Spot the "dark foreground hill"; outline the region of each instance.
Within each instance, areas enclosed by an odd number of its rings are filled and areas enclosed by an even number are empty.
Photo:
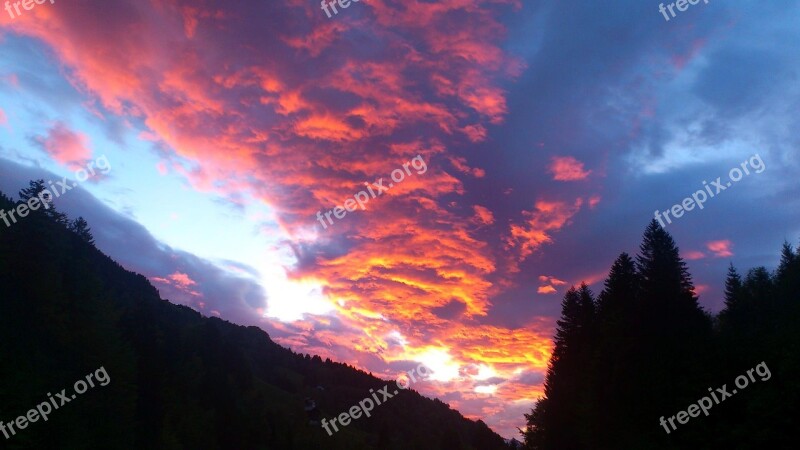
[[[470,421],[438,400],[427,399],[408,389],[373,410],[371,418],[359,418],[330,438],[319,425],[311,427],[303,400],[313,398],[322,416],[329,419],[344,412],[388,383],[347,365],[298,354],[277,345],[259,328],[238,326],[164,301],[144,276],[127,271],[95,248],[84,222],[68,223],[64,215],[40,209],[8,228],[0,221],[0,427],[0,448],[81,449],[343,449],[419,450],[458,449],[492,450],[506,448],[503,440],[483,423]],[[38,406],[49,418],[33,414],[28,422],[16,420]],[[8,211],[16,204],[0,193],[0,209]]]

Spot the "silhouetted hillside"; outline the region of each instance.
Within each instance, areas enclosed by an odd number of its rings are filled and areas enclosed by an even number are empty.
[[[323,418],[334,418],[388,383],[347,365],[295,353],[276,344],[259,328],[238,326],[164,301],[144,276],[127,271],[93,247],[89,228],[81,219],[72,222],[54,210],[38,210],[9,227],[0,221],[0,420],[7,424],[66,388],[71,393],[75,382],[103,367],[111,381],[104,386],[97,385],[50,413],[48,421],[38,420],[7,438],[0,433],[0,448],[83,449],[384,449],[472,449],[487,450],[507,448],[502,439],[483,423],[470,421],[438,400],[426,399],[410,389],[372,410],[372,418],[359,418],[330,438],[319,425],[310,426],[303,400],[313,398]],[[0,193],[0,209],[8,211],[16,204]]]

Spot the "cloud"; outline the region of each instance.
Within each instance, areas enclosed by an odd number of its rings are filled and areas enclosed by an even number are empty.
[[[191,288],[195,285],[198,284],[190,278],[186,273],[176,272],[164,278],[162,277],[151,277],[150,280],[166,287],[171,287],[195,297],[202,297],[201,293]],[[204,302],[201,306],[205,307]]]
[[[493,224],[495,220],[493,215],[491,211],[487,208],[479,205],[474,205],[475,216],[474,218],[477,223],[484,225],[489,225]]]
[[[591,170],[584,170],[584,164],[573,157],[569,156],[564,157],[558,156],[551,157],[551,163],[547,170],[553,174],[553,179],[559,181],[576,181],[585,180],[591,174]]]
[[[568,284],[567,283],[566,281],[560,280],[552,276],[541,275],[540,277],[539,275],[539,281],[549,283],[555,286],[564,285]]]
[[[718,240],[706,243],[708,250],[714,253],[714,257],[721,258],[729,257],[734,255],[732,249],[733,243],[729,240]]]
[[[568,224],[571,218],[580,210],[583,200],[579,198],[572,204],[561,201],[537,201],[533,211],[523,211],[523,215],[528,219],[522,224],[512,224],[509,236],[506,241],[507,247],[518,249],[520,260],[524,260],[544,244],[552,242],[552,233],[561,229]]]
[[[555,294],[557,291],[554,287],[549,285],[544,285],[546,286],[541,286],[537,289],[537,293],[546,295],[549,294]]]
[[[556,285],[557,286],[567,285],[567,282],[551,276],[541,275],[538,279],[543,284],[537,288],[537,293],[542,294],[553,294],[557,293]]]
[[[44,151],[54,160],[66,167],[73,169],[79,168],[85,164],[85,162],[91,158],[92,152],[89,148],[89,140],[87,136],[83,134],[74,132],[61,122],[56,122],[48,131],[47,136],[37,136],[33,139],[40,147]]]
[[[685,259],[690,260],[697,260],[702,259],[706,257],[705,253],[701,251],[692,250],[692,251],[685,252],[684,255]]]

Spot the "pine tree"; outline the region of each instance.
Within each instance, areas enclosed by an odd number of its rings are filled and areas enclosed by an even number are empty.
[[[70,224],[69,229],[85,242],[91,245],[94,245],[94,240],[87,222],[84,218],[80,216]]]
[[[731,262],[729,267],[725,284],[725,305],[726,309],[736,308],[737,303],[741,301],[742,281],[741,277]]]
[[[637,269],[641,279],[644,298],[652,303],[654,307],[664,306],[664,302],[675,302],[680,303],[679,307],[698,310],[699,306],[694,291],[694,286],[686,264],[680,256],[679,251],[672,237],[660,226],[656,220],[652,220],[645,232],[637,261]]]
[[[607,321],[612,320],[621,320],[621,315],[626,314],[631,314],[636,305],[636,301],[639,284],[639,278],[634,261],[627,253],[622,253],[614,262],[611,268],[609,275],[604,284],[604,289],[600,294],[598,300],[598,315]]]
[[[639,367],[636,384],[632,389],[642,395],[637,404],[638,418],[662,416],[665,411],[674,410],[691,401],[697,394],[697,390],[709,377],[708,355],[711,350],[711,320],[700,307],[694,289],[692,279],[673,239],[654,219],[646,229],[637,259],[637,269],[640,279],[639,301],[641,308],[640,319],[643,325],[635,361]]]
[[[800,300],[800,255],[796,254],[790,243],[785,242],[782,247],[781,260],[774,276],[776,287],[778,290],[777,300],[786,308],[794,307]]]
[[[598,299],[596,350],[592,366],[593,384],[597,398],[596,403],[602,406],[602,411],[597,412],[596,443],[596,448],[619,448],[622,436],[632,437],[630,422],[627,418],[635,410],[640,393],[636,391],[639,367],[637,362],[642,352],[642,329],[641,312],[638,302],[639,279],[634,260],[626,253],[622,253],[614,262]]]
[[[743,282],[741,277],[732,263],[729,266],[725,284],[724,308],[719,315],[721,332],[727,340],[735,339],[732,332],[743,325],[742,322],[747,320],[747,312],[743,297]]]
[[[21,202],[26,203],[32,198],[38,198],[42,204],[38,209],[39,211],[43,210],[45,215],[60,224],[66,226],[68,225],[68,221],[67,216],[56,209],[53,203],[53,195],[47,187],[43,179],[29,181],[29,187],[19,191],[19,197]]]
[[[13,203],[13,200],[9,197],[4,194],[6,193],[0,192],[0,203],[9,204],[9,203]]]
[[[594,320],[594,300],[591,292],[586,285],[582,284],[579,290],[573,287],[567,291],[562,302],[562,316],[557,322],[557,328],[554,340],[555,346],[549,365],[544,385],[545,398],[539,401],[531,414],[527,415],[528,421],[525,434],[526,443],[530,448],[543,449],[556,449],[585,448],[591,444],[591,428],[586,422],[590,417],[591,409],[589,399],[592,393],[587,369],[592,353],[592,327]]]

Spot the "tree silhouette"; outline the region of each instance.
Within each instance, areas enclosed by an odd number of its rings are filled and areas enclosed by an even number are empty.
[[[592,404],[590,400],[590,384],[586,368],[590,362],[592,354],[591,343],[594,318],[594,300],[587,286],[583,283],[580,288],[571,287],[563,297],[561,318],[557,322],[557,329],[554,341],[555,346],[550,361],[544,385],[545,398],[540,400],[530,415],[527,415],[526,441],[530,448],[539,449],[555,448],[570,449],[586,448],[590,443],[591,437],[587,427],[576,428],[575,424],[580,423],[589,416]]]
[[[79,216],[77,219],[70,223],[69,229],[74,233],[82,240],[90,245],[94,245],[94,240],[87,222],[84,218]]]
[[[646,228],[636,261],[623,252],[614,263],[598,300],[595,314],[588,288],[570,289],[564,298],[545,384],[545,397],[539,400],[531,413],[526,415],[527,425],[523,433],[527,448],[539,450],[645,448],[669,448],[670,439],[657,425],[657,419],[666,412],[679,410],[697,397],[696,387],[706,382],[709,373],[702,364],[712,346],[710,318],[699,306],[690,275],[673,239],[655,220]]]
[[[31,180],[28,187],[24,188],[19,191],[19,197],[21,202],[26,203],[32,198],[38,198],[43,204],[39,206],[38,210],[33,212],[43,211],[43,214],[62,225],[67,226],[68,222],[66,215],[58,211],[55,206],[53,195],[47,187],[43,179]]]

